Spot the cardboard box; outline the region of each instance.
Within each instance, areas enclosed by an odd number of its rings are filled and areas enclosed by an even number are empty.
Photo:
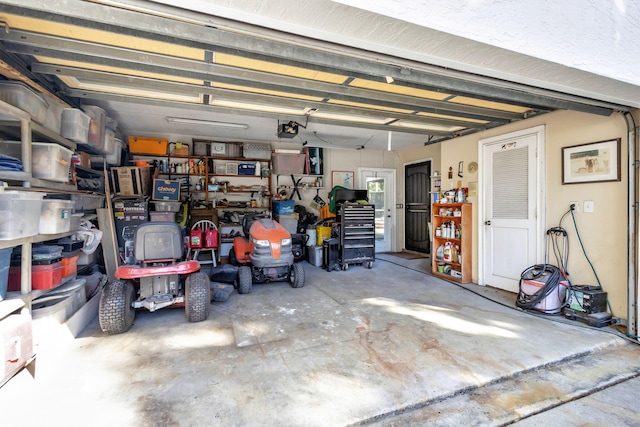
[[[139,196],[150,195],[151,189],[151,167],[118,167],[116,168],[112,168],[113,189],[115,194],[122,196]]]
[[[168,154],[170,156],[189,156],[190,152],[189,151],[189,146],[190,145],[179,142],[171,142],[169,143]]]
[[[77,151],[78,156],[79,154],[80,160],[80,166],[86,168],[91,169],[91,155],[87,153],[79,151]]]
[[[152,200],[175,201],[180,201],[180,181],[170,180],[154,179],[153,183],[153,187]]]

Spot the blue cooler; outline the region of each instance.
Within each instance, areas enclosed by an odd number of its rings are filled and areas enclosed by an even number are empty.
[[[290,214],[294,213],[295,202],[292,200],[288,200],[284,201],[272,201],[273,210],[274,214],[281,215]]]

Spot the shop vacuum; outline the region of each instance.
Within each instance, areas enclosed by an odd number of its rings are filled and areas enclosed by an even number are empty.
[[[611,324],[612,316],[606,312],[607,293],[598,286],[576,286],[571,284],[566,271],[568,248],[567,232],[560,227],[554,227],[546,231],[546,240],[545,263],[532,266],[524,270],[521,276],[516,306],[525,310],[531,310],[552,315],[564,314],[567,319],[583,321],[593,327],[603,327]],[[548,251],[550,242],[560,267],[548,264]],[[558,243],[561,238],[562,244]]]
[[[516,302],[516,306],[525,310],[534,310],[546,314],[556,315],[561,313],[564,306],[569,283],[565,269],[568,252],[567,234],[565,230],[557,226],[546,231],[546,241],[545,260],[544,264],[539,264],[529,267],[522,272],[519,286],[519,290]],[[549,243],[553,244],[554,252],[561,268],[548,263]],[[557,242],[557,238],[562,238],[563,242],[561,251]]]

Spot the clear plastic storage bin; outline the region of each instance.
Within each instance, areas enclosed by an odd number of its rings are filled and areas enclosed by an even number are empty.
[[[304,174],[305,154],[275,153],[272,157],[272,165],[275,174],[287,175],[294,174]]]
[[[113,143],[113,149],[109,149],[111,150],[103,156],[91,156],[90,159],[92,165],[95,165],[101,168],[103,167],[103,162],[105,162],[109,165],[116,166],[120,166],[121,164],[122,152],[125,147],[124,143],[118,138],[114,138]],[[109,139],[109,133],[114,131],[112,131],[108,128],[105,132],[105,137]],[[107,141],[106,145],[111,142]]]
[[[62,115],[64,110],[64,106],[50,97],[44,96],[45,100],[48,106],[45,112],[45,118],[42,124],[43,126],[57,134],[61,134]]]
[[[69,178],[70,163],[73,152],[66,148],[56,144],[42,143],[32,143],[32,173],[33,177],[43,179],[59,182],[67,182]]]
[[[99,107],[86,105],[82,107],[86,114],[90,116],[90,120],[88,136],[88,144],[101,152],[104,150],[104,146],[106,123],[106,111]]]
[[[0,240],[8,240],[37,235],[43,194],[37,193],[18,191],[8,191],[0,194]]]
[[[66,232],[70,231],[71,219],[71,212],[74,205],[73,201],[50,199],[42,200],[41,211],[39,223],[39,234],[54,234]]]
[[[152,201],[151,203],[154,205],[155,211],[162,212],[177,212],[180,210],[181,204],[180,202],[168,201]]]
[[[74,202],[73,208],[75,213],[76,212],[93,211],[97,209],[102,208],[104,205],[105,195],[83,194],[72,194],[69,199]]]
[[[149,212],[151,222],[175,222],[175,218],[176,214],[175,212],[163,211],[153,211]]]
[[[79,109],[71,108],[65,108],[62,114],[61,136],[76,142],[86,144],[88,141],[88,136],[91,117]]]
[[[30,114],[34,120],[40,123],[44,123],[46,117],[47,105],[46,101],[37,93],[24,83],[13,81],[0,81],[0,99]]]

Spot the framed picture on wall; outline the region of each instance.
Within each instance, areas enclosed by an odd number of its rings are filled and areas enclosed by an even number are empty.
[[[614,181],[621,181],[620,161],[621,157],[620,150],[621,138],[611,140],[595,142],[567,147],[562,147],[562,172],[563,184],[569,184]]]
[[[332,171],[332,188],[338,185],[344,187],[348,189],[354,189],[354,171]]]

